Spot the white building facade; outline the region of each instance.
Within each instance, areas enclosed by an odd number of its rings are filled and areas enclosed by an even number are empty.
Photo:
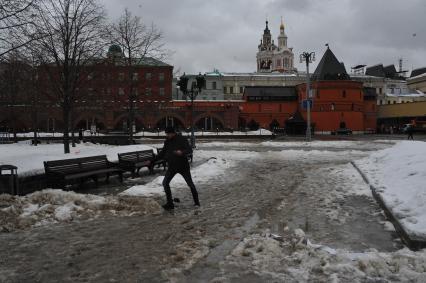
[[[257,72],[267,73],[270,72],[293,73],[298,71],[294,66],[294,57],[293,48],[289,48],[287,45],[287,40],[288,38],[285,32],[285,27],[283,22],[281,21],[280,29],[280,33],[278,37],[278,45],[275,44],[268,26],[268,21],[266,21],[266,27],[260,43],[258,46],[257,59]]]

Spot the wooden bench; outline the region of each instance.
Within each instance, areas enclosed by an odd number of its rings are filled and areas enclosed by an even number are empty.
[[[106,155],[96,156],[79,158],[50,161],[45,161],[44,165],[48,186],[63,188],[73,180],[79,180],[81,185],[86,179],[92,178],[97,187],[98,184],[98,176],[106,176],[106,180],[108,183],[110,175],[114,174],[118,174],[122,183],[123,181],[123,171],[115,164],[108,161]]]
[[[119,164],[120,168],[126,171],[130,171],[132,174],[133,179],[139,172],[141,168],[146,167],[148,168],[150,173],[152,174],[155,166],[159,162],[154,162],[155,156],[153,150],[142,150],[144,151],[139,151],[123,153],[118,153]]]

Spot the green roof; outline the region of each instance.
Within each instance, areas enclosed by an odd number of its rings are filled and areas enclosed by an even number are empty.
[[[120,46],[115,44],[114,44],[110,46],[108,50],[109,53],[122,53],[122,50]]]

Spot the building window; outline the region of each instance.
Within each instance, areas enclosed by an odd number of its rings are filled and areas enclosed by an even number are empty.
[[[165,77],[164,78],[164,73],[159,73],[159,81],[162,82],[163,82]]]
[[[118,79],[119,77],[119,81],[124,81],[124,73],[120,72],[119,75]]]
[[[390,101],[388,101],[388,104],[390,104]]]
[[[151,96],[151,88],[146,88],[145,91],[145,95],[149,96],[150,94]]]
[[[216,82],[212,82],[212,89],[215,90],[217,89],[217,83]]]
[[[89,80],[89,81],[93,79],[94,77],[93,73],[89,73],[87,76],[87,80]]]
[[[241,94],[244,93],[244,87],[240,87],[240,92]]]
[[[132,80],[134,81],[138,81],[138,73],[133,73],[132,76]]]
[[[118,91],[118,95],[122,96],[123,94],[124,96],[125,92],[123,88],[119,88]]]
[[[335,103],[332,103],[331,106],[331,110],[334,111],[335,109]]]
[[[151,80],[152,74],[150,73],[146,73],[145,78],[147,80]]]
[[[90,96],[94,94],[94,89],[92,88],[88,88],[88,95]]]
[[[379,94],[382,94],[382,88],[379,88]]]
[[[346,92],[347,91],[343,90],[342,95],[343,98],[346,98]]]
[[[233,94],[234,92],[234,91],[233,87],[230,87],[230,94]]]
[[[281,67],[281,59],[277,59],[276,62],[277,67]]]
[[[163,88],[159,88],[159,95],[164,96],[165,94],[165,89]]]
[[[133,96],[136,97],[137,97],[139,93],[138,94],[138,89],[136,88],[135,87],[132,91]]]
[[[211,98],[214,100],[216,100],[216,97]]]
[[[224,94],[228,93],[227,92],[227,87],[225,87],[227,86],[223,87]]]

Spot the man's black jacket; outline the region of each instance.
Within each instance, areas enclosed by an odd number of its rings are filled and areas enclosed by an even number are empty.
[[[180,171],[189,169],[189,163],[187,157],[187,155],[191,153],[192,149],[189,144],[186,138],[180,135],[176,134],[173,138],[165,140],[162,151],[157,155],[156,159],[165,159],[167,162],[170,170]],[[180,156],[174,153],[178,150],[182,150],[182,155]]]

